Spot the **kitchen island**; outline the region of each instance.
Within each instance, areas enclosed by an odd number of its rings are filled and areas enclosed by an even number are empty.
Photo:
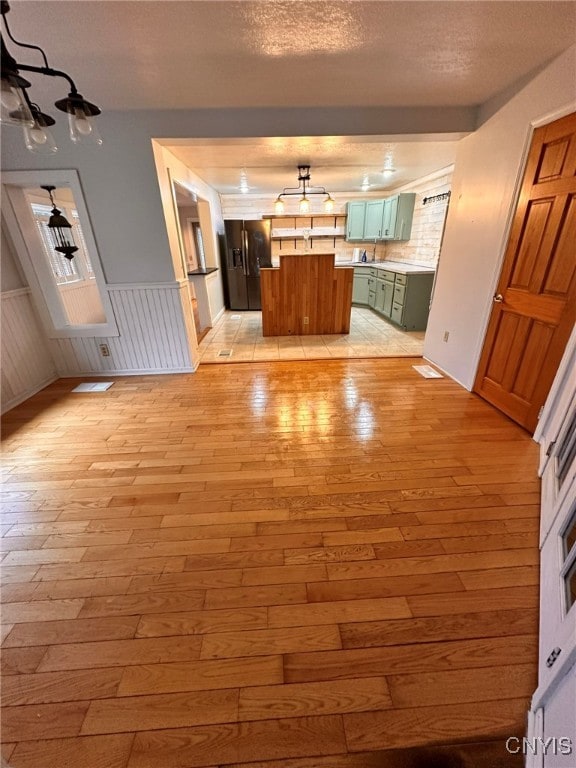
[[[281,254],[279,268],[260,268],[263,336],[348,334],[350,330],[350,321],[354,270],[350,267],[334,267],[335,253],[303,253],[297,254]]]

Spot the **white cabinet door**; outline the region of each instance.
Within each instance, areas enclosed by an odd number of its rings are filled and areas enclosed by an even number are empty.
[[[542,504],[541,509],[541,533],[540,635],[538,687],[533,697],[529,723],[528,740],[540,740],[532,754],[527,753],[527,768],[574,768],[576,763],[576,460],[576,327],[568,344],[534,436],[541,445]]]

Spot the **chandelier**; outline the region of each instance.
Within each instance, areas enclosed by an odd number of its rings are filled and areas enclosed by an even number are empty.
[[[30,152],[49,155],[57,151],[57,147],[49,129],[56,122],[51,116],[42,112],[39,106],[30,99],[27,90],[32,84],[19,73],[23,71],[53,77],[64,78],[68,82],[70,90],[68,96],[55,102],[56,108],[68,114],[70,137],[73,143],[90,142],[100,145],[102,141],[93,120],[101,111],[97,106],[85,100],[68,73],[50,68],[45,52],[38,46],[19,42],[12,36],[6,16],[10,8],[8,0],[1,0],[0,9],[8,37],[17,46],[39,51],[42,57],[44,66],[36,66],[18,63],[7,49],[2,37],[1,42],[1,105],[0,122],[10,125],[17,125],[23,129],[25,145]]]
[[[322,195],[326,198],[324,201],[324,209],[327,213],[331,213],[334,209],[334,200],[324,187],[317,187],[309,185],[310,179],[310,165],[298,165],[298,178],[299,186],[292,188],[287,187],[279,194],[274,203],[275,213],[280,214],[284,213],[285,208],[283,198],[287,196],[300,196],[299,207],[300,214],[306,214],[310,212],[310,201],[308,196],[317,195]]]
[[[52,236],[54,250],[64,255],[67,259],[72,260],[78,248],[74,243],[71,232],[72,226],[56,206],[53,197],[52,192],[57,188],[48,185],[40,187],[48,192],[52,206],[51,215],[47,225]]]

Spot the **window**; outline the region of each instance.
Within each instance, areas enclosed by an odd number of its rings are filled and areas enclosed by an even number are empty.
[[[192,225],[192,229],[197,256],[198,263],[198,267],[202,269],[206,269],[206,264],[204,247],[201,228],[199,222],[193,222]]]
[[[75,170],[9,171],[3,173],[2,182],[5,199],[3,203],[3,217],[14,242],[16,252],[31,291],[37,312],[49,338],[62,338],[118,336],[118,331],[101,264],[78,174]],[[53,234],[47,226],[53,208],[46,190],[47,185],[52,186],[54,203],[72,226],[72,237],[78,249],[71,260],[54,250]]]

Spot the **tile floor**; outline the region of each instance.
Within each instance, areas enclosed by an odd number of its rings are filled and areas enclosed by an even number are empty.
[[[367,308],[353,306],[350,333],[345,335],[262,337],[261,312],[255,311],[228,311],[206,335],[200,343],[201,364],[258,361],[382,357],[419,357],[422,353],[424,332],[404,332]],[[217,354],[223,350],[232,350],[231,357],[222,357]]]

